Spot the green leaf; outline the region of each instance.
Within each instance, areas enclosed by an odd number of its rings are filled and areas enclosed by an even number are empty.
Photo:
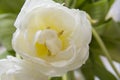
[[[0,43],[8,50],[12,50],[11,41],[12,36],[14,31],[15,31],[15,27],[13,26],[14,22],[16,16],[12,14],[4,14],[0,15]]]
[[[73,0],[65,0],[64,3],[65,1],[65,6],[69,7],[70,8],[72,4]]]
[[[79,8],[84,4],[86,0],[77,0],[75,8]]]
[[[86,61],[86,65],[85,63],[81,68],[81,70],[84,75],[86,79],[87,80],[94,80],[95,75],[96,76],[99,77],[100,80],[118,80],[114,77],[116,76],[112,76],[114,75],[108,71],[104,66],[101,60],[99,55],[96,54],[91,51],[90,54],[90,56],[87,62]]]
[[[20,10],[25,0],[0,0],[0,13],[18,13]]]
[[[53,77],[49,80],[63,80],[62,77]]]
[[[64,4],[64,0],[54,0],[54,1],[62,4],[63,2]]]
[[[10,51],[7,50],[2,53],[0,53],[0,59],[6,58],[8,55],[15,56],[15,54],[14,50],[10,50]]]
[[[111,6],[114,2],[116,0],[109,0],[109,6]]]
[[[108,0],[99,0],[97,1],[90,1],[86,2],[86,3],[81,9],[86,11],[88,14],[89,12],[89,14],[92,18],[93,19],[98,21],[99,22],[95,25],[102,24],[100,23],[104,22],[104,20],[109,8],[109,4]]]
[[[93,67],[89,58],[86,63],[81,67],[81,70],[86,80],[94,80],[94,76]]]
[[[117,23],[112,20],[108,21],[108,22],[101,25],[97,27],[96,28],[97,31],[103,40],[107,48],[110,53],[111,58],[116,61],[120,63],[120,23]],[[103,55],[101,51],[100,53],[100,49],[98,44],[97,46],[97,42],[93,39],[92,38],[92,42],[90,46],[91,46],[91,50],[95,53],[98,54],[102,54]]]
[[[109,72],[104,66],[100,58],[100,56],[96,55],[98,54],[92,53],[92,50],[91,53],[90,58],[93,66],[93,70],[96,76],[100,78],[100,80],[118,80],[114,77],[116,76],[111,75],[113,74]]]

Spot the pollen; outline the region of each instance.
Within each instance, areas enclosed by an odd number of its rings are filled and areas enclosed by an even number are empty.
[[[47,27],[43,30],[41,30],[36,33],[37,36],[35,42],[36,40],[35,44],[36,54],[37,57],[44,58],[51,56],[54,56],[62,51],[68,47],[69,43],[68,39],[67,39],[69,35],[67,34],[63,34],[66,32],[63,30],[57,30],[51,27]]]
[[[50,54],[45,44],[39,44],[37,41],[35,45],[36,51],[36,56],[41,57],[39,58],[44,58]]]

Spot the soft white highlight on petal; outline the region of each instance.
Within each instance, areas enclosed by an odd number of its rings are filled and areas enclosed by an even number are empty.
[[[106,19],[112,18],[114,21],[119,22],[120,22],[120,0],[115,0],[115,1],[111,7],[106,17]]]
[[[25,61],[20,59],[15,58],[15,57],[10,56],[6,59],[0,60],[0,76],[1,80],[48,80],[48,77],[42,74],[38,71],[34,70],[34,67]]]
[[[89,54],[89,44],[91,40],[91,34],[92,36],[91,30],[91,26],[89,21],[88,20],[86,13],[83,11],[78,10],[74,9],[69,9],[51,0],[27,0],[24,5],[21,11],[16,20],[15,25],[17,29],[13,36],[13,40],[12,41],[13,47],[17,53],[19,53],[25,60],[29,61],[29,64],[33,65],[37,71],[41,71],[40,72],[49,76],[58,76],[62,75],[68,71],[81,67],[85,62],[88,58]],[[46,56],[45,54],[44,58],[39,57],[36,55],[36,51],[35,44],[37,41],[40,45],[39,44],[39,48],[41,44],[45,44],[45,46],[48,50],[54,54],[55,55],[50,55]]]
[[[51,5],[55,7],[58,6],[59,4],[56,3],[54,4],[54,2],[52,0],[26,0],[26,1],[23,7],[22,8],[20,14],[18,16],[17,20],[16,20],[15,25],[16,27],[22,27],[22,20],[24,20],[24,19],[29,11],[30,12],[32,10],[41,6],[51,7]],[[54,5],[53,4],[54,4]]]

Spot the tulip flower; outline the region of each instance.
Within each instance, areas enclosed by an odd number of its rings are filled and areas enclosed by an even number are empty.
[[[40,71],[43,74],[49,76],[60,76],[71,70],[72,70],[76,69],[80,67],[85,63],[88,58],[89,54],[89,44],[91,40],[91,25],[87,17],[87,14],[83,11],[81,11],[77,9],[70,9],[62,5],[51,0],[27,0],[22,8],[22,9],[17,18],[15,23],[16,31],[13,36],[12,43],[13,47],[16,52],[17,53],[22,56],[24,60],[26,60],[32,64],[36,70]]]

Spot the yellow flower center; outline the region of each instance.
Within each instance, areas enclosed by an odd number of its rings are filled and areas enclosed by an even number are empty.
[[[53,56],[60,52],[61,51],[65,49],[66,49],[69,44],[68,39],[69,32],[64,33],[66,32],[63,30],[58,29],[53,27],[52,28],[50,27],[43,28],[42,26],[41,30],[36,33],[37,36],[36,37],[35,45],[36,55],[37,56],[41,58],[44,58],[49,56]]]

